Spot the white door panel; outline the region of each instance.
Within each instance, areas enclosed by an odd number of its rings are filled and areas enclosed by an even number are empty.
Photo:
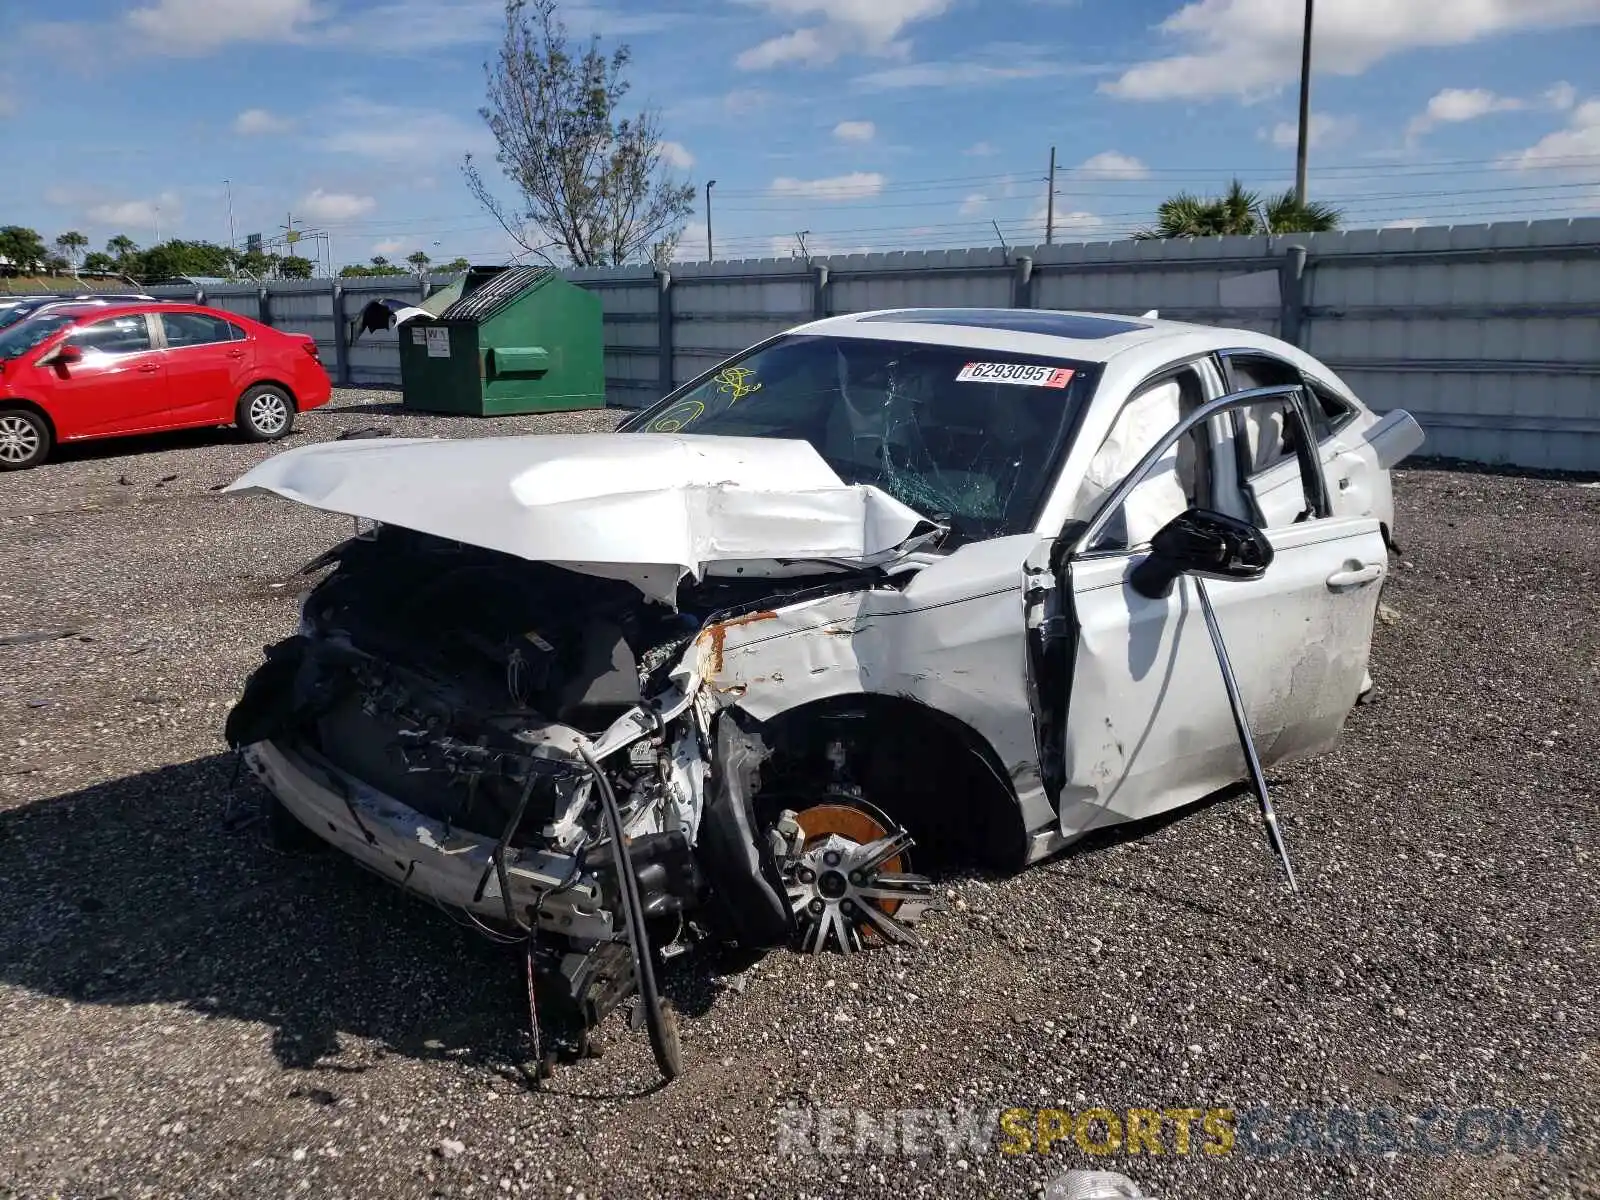
[[[1198,799],[1244,776],[1245,763],[1235,735],[1220,670],[1199,609],[1194,579],[1181,577],[1166,598],[1150,599],[1136,593],[1126,580],[1142,553],[1080,559],[1071,566],[1070,584],[1078,632],[1064,744],[1065,778],[1060,815],[1061,833],[1072,837],[1098,825],[1149,816]],[[1387,554],[1377,520],[1329,518],[1293,524],[1268,532],[1276,557],[1262,578],[1250,581],[1211,581],[1207,583],[1263,764],[1319,750],[1335,741],[1365,676],[1379,586],[1387,569]]]
[[[1374,425],[1363,431],[1362,440],[1372,447],[1378,468],[1386,472],[1424,444],[1425,436],[1420,426],[1410,414],[1403,410],[1395,410],[1386,414]]]

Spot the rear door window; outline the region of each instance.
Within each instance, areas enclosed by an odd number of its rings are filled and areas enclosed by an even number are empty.
[[[171,312],[159,314],[166,336],[167,347],[174,349],[240,340],[243,336],[243,330],[224,319],[201,313]]]

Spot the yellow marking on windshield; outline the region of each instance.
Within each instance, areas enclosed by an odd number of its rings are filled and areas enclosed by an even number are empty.
[[[760,389],[762,384],[755,380],[755,371],[744,367],[728,367],[719,372],[714,378],[718,392],[730,396],[732,400],[736,401]]]

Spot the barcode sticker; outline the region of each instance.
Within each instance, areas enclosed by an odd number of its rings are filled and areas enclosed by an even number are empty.
[[[1032,364],[988,363],[974,362],[966,364],[958,373],[957,380],[963,382],[980,382],[1061,389],[1067,387],[1074,375],[1071,369]]]

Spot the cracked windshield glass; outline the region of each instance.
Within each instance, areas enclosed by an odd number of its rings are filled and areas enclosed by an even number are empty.
[[[925,515],[951,527],[954,542],[1026,531],[1092,382],[1092,366],[1071,361],[922,344],[851,338],[795,336],[770,344],[725,367],[643,417],[635,428],[647,432],[790,438],[808,441],[845,483],[874,485]]]

